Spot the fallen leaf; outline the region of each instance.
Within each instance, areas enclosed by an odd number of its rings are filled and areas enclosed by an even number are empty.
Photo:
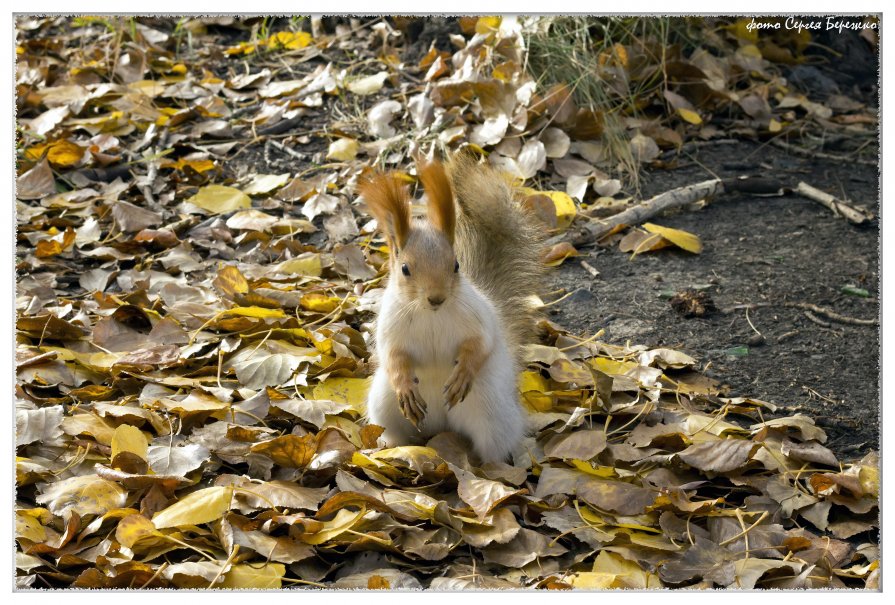
[[[251,206],[251,200],[248,195],[238,189],[232,187],[217,185],[210,185],[201,188],[197,194],[187,199],[189,203],[209,211],[214,214],[220,214],[243,208],[247,208]]]
[[[161,529],[191,525],[199,525],[220,519],[231,508],[233,495],[233,488],[216,486],[197,490],[181,498],[177,502],[155,514],[152,518],[152,522],[156,529]]]

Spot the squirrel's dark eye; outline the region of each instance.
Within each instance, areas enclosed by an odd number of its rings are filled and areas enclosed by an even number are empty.
[[[455,261],[454,270],[454,271],[456,274],[459,270],[459,262],[457,261]]]
[[[410,272],[409,268],[407,264],[402,264],[401,268],[403,275],[408,276],[410,276]]]

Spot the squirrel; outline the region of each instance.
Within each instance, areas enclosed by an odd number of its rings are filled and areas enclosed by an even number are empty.
[[[478,164],[472,156],[457,154],[446,166],[436,161],[418,166],[418,174],[427,198],[427,220],[411,219],[409,192],[394,175],[380,173],[359,184],[359,191],[390,246],[389,275],[378,313],[374,337],[377,366],[367,400],[367,420],[385,428],[381,438],[387,446],[407,445],[448,429],[467,436],[482,462],[506,462],[528,430],[518,391],[519,349],[532,332],[534,320],[530,298],[536,291],[543,266],[540,257],[541,233],[515,200],[511,183],[494,168]]]

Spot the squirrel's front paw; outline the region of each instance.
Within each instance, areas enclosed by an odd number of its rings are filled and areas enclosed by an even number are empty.
[[[474,378],[474,373],[466,364],[457,363],[444,386],[445,400],[448,405],[452,407],[463,401],[468,394]]]
[[[421,396],[415,383],[409,383],[396,390],[399,408],[401,412],[417,429],[425,414],[426,408],[426,403]]]

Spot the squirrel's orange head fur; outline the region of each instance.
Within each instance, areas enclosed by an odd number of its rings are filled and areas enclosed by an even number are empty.
[[[362,182],[358,188],[392,248],[391,272],[401,294],[406,300],[417,300],[420,304],[436,309],[451,297],[459,281],[458,263],[453,248],[456,221],[453,194],[449,179],[442,164],[434,162],[419,166],[419,175],[428,199],[427,221],[410,221],[410,197],[406,188],[392,174],[378,174]]]

